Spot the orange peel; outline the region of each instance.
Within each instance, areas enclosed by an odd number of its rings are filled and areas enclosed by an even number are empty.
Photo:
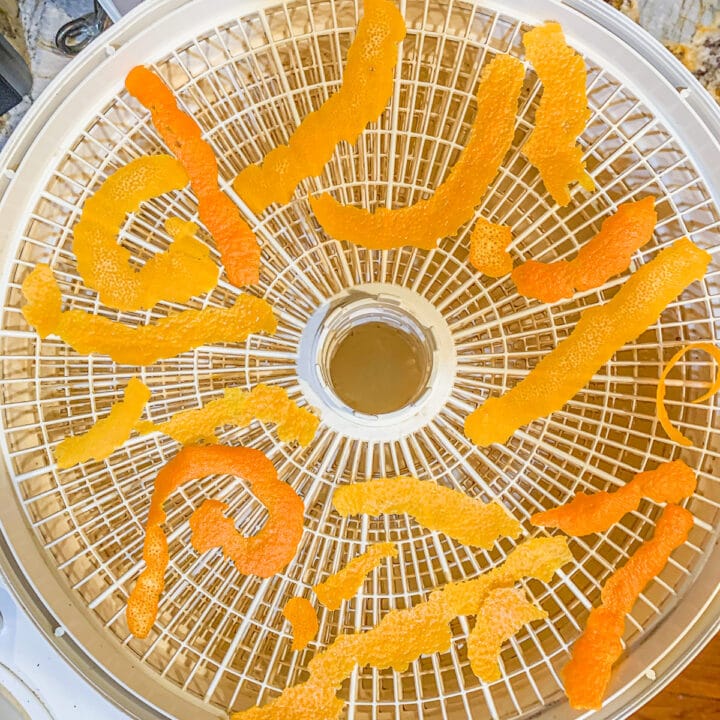
[[[291,648],[294,651],[300,651],[306,648],[309,643],[316,637],[319,627],[316,611],[308,599],[303,597],[294,597],[287,602],[283,609],[283,615],[291,624],[293,638]]]
[[[516,588],[501,587],[490,592],[479,610],[474,627],[468,637],[467,650],[471,668],[477,677],[485,683],[495,682],[502,677],[498,659],[501,653],[502,644],[513,636],[525,625],[531,622],[547,618],[547,613],[527,600],[523,591]]]
[[[107,417],[96,422],[90,430],[80,435],[68,437],[58,444],[55,453],[58,467],[62,469],[90,460],[103,461],[128,440],[135,425],[141,416],[151,393],[145,384],[137,378],[132,377],[125,389],[123,399],[113,405]]]
[[[431,481],[423,481],[413,477],[399,477],[378,479],[341,486],[335,491],[332,501],[336,510],[343,516],[362,514],[374,516],[383,514],[406,513],[411,516],[421,525],[429,529],[442,532],[461,543],[486,549],[491,548],[499,536],[518,537],[521,532],[521,525],[498,502],[484,503],[479,498],[472,498],[460,491],[448,488]]]
[[[230,281],[238,286],[255,284],[259,283],[260,263],[260,250],[255,235],[242,217],[238,208],[219,187],[217,160],[210,145],[203,139],[201,129],[194,119],[178,108],[174,94],[157,74],[142,66],[132,68],[126,79],[126,87],[129,93],[150,111],[155,127],[165,143],[186,169],[193,190],[197,198],[199,218],[214,238]]]
[[[344,680],[351,675],[355,666],[370,666],[380,669],[391,667],[400,672],[423,654],[446,651],[450,646],[452,637],[449,624],[458,615],[477,614],[490,592],[499,587],[507,587],[524,578],[533,577],[548,583],[557,570],[572,559],[566,540],[560,537],[530,539],[519,545],[510,553],[503,564],[474,579],[449,584],[433,591],[428,599],[409,608],[389,611],[376,627],[363,632],[340,635],[322,652],[314,656],[308,665],[309,679],[304,683],[287,689],[267,705],[232,714],[232,720],[333,720],[341,715],[344,703],[336,694]]]
[[[523,147],[523,152],[530,162],[538,169],[547,190],[555,202],[563,206],[570,202],[569,186],[577,182],[590,193],[595,189],[595,184],[586,170],[581,147],[576,143],[590,116],[586,91],[587,73],[583,58],[567,45],[562,28],[558,22],[548,22],[525,33],[523,40],[527,60],[532,64],[543,87],[543,92],[536,112],[534,129]]]
[[[554,527],[571,536],[581,536],[605,531],[621,520],[624,515],[638,508],[643,497],[647,498],[657,503],[677,503],[693,494],[697,483],[695,474],[689,466],[681,460],[664,463],[652,470],[639,473],[628,483],[614,492],[600,492],[590,495],[580,492],[568,503],[534,515],[529,519],[534,525]]]
[[[297,441],[304,447],[312,441],[320,421],[308,408],[298,406],[282,387],[260,384],[246,392],[239,388],[226,388],[223,397],[212,400],[201,407],[176,413],[168,421],[156,424],[148,421],[138,423],[136,430],[142,433],[159,431],[186,445],[197,443],[217,444],[219,440],[216,434],[217,428],[228,425],[245,428],[254,420],[277,423],[277,435],[283,443]]]
[[[611,300],[603,305],[585,310],[572,333],[538,363],[523,380],[501,397],[492,397],[465,419],[465,435],[479,446],[505,442],[516,430],[538,418],[545,417],[558,410],[588,383],[592,377],[622,346],[636,338],[659,318],[664,308],[682,293],[685,288],[705,275],[711,256],[683,237],[635,272]]]
[[[246,294],[239,295],[233,306],[226,308],[207,307],[201,310],[186,310],[169,315],[151,325],[131,327],[104,317],[78,310],[62,311],[62,295],[49,266],[39,263],[23,282],[22,288],[27,304],[21,309],[28,323],[35,328],[42,339],[54,333],[80,354],[97,353],[107,355],[117,363],[143,366],[152,364],[162,358],[169,358],[209,343],[243,341],[252,333],[262,332],[273,333],[278,325],[271,307],[265,300]]]
[[[564,260],[548,263],[529,260],[513,270],[512,277],[521,295],[549,303],[572,297],[575,292],[582,292],[599,287],[612,277],[626,271],[630,265],[632,254],[651,239],[657,220],[654,197],[649,196],[639,201],[621,204],[615,213],[604,221],[598,234],[582,247],[575,258],[569,261]]]
[[[74,228],[73,250],[77,259],[78,270],[85,284],[98,292],[101,303],[125,311],[149,309],[161,301],[182,303],[213,288],[217,284],[219,269],[210,256],[209,248],[195,238],[197,226],[172,217],[166,223],[166,229],[174,239],[168,250],[152,257],[138,271],[131,266],[131,252],[117,243],[116,236],[127,214],[138,210],[142,202],[185,186],[188,180],[187,173],[178,161],[166,154],[138,158],[113,173],[85,203],[80,220]]]
[[[671,440],[684,446],[693,447],[692,441],[675,428],[671,422],[665,405],[666,389],[666,382],[668,375],[685,354],[693,350],[699,350],[708,353],[714,360],[717,366],[720,367],[720,348],[711,343],[701,342],[688,344],[675,353],[663,370],[659,380],[656,395],[657,413],[659,422]],[[691,402],[698,403],[706,401],[720,390],[720,373],[716,373],[716,377],[707,392]]]
[[[565,689],[571,706],[576,709],[588,709],[599,710],[611,676],[612,667],[623,652],[621,640],[624,631],[625,615],[631,611],[638,597],[648,583],[663,570],[672,552],[686,541],[694,521],[691,513],[678,505],[668,505],[659,519],[652,539],[644,542],[622,567],[615,571],[604,585],[601,594],[602,604],[591,611],[584,632],[573,646],[571,659],[562,671]]]
[[[357,593],[367,576],[374,570],[379,567],[384,559],[391,558],[397,558],[398,552],[396,545],[390,542],[384,542],[373,545],[365,552],[354,558],[343,568],[312,589],[322,604],[330,610],[335,610],[339,609],[343,601],[349,600]]]
[[[512,240],[512,234],[509,226],[495,224],[486,219],[481,217],[476,222],[471,235],[470,242],[469,260],[472,266],[480,272],[492,278],[499,278],[510,273],[513,268],[513,261],[507,249]]]
[[[234,189],[254,213],[260,213],[273,203],[288,203],[300,182],[305,178],[319,175],[331,157],[337,144],[343,140],[353,145],[367,124],[378,119],[392,94],[394,69],[398,59],[397,46],[405,37],[406,29],[402,16],[394,4],[386,0],[365,0],[363,17],[359,21],[356,37],[349,50],[342,85],[319,109],[306,116],[291,136],[287,145],[282,145],[269,152],[262,163],[246,167],[234,180]]]
[[[379,208],[373,212],[358,207],[341,205],[329,193],[310,198],[310,204],[320,224],[328,235],[338,240],[346,240],[371,249],[388,249],[403,246],[413,246],[428,250],[437,246],[437,240],[453,234],[470,219],[496,174],[513,141],[518,101],[524,77],[524,68],[521,62],[508,55],[497,55],[483,70],[477,96],[477,112],[467,145],[447,177],[437,188],[431,197],[404,208]]]

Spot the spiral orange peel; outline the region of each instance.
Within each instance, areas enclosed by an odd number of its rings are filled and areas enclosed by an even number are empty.
[[[399,477],[378,479],[341,486],[335,491],[332,501],[336,510],[343,516],[362,514],[374,516],[383,514],[406,513],[428,529],[442,532],[461,543],[486,549],[491,548],[499,536],[518,537],[521,532],[520,523],[508,513],[502,505],[496,502],[485,503],[462,492],[439,485],[432,481],[423,481],[413,477]]]
[[[522,150],[530,162],[538,169],[547,190],[555,202],[563,206],[570,202],[569,186],[576,182],[589,192],[595,190],[595,184],[586,170],[582,149],[577,143],[591,114],[589,109],[586,89],[587,72],[583,58],[567,45],[562,28],[558,22],[548,22],[525,33],[523,40],[527,60],[532,64],[543,87],[543,91],[535,116],[535,127]]]
[[[651,239],[657,220],[657,215],[654,208],[655,198],[650,196],[636,202],[622,203],[616,211],[603,222],[599,233],[581,248],[574,260],[563,260],[547,263],[529,260],[512,271],[512,277],[521,295],[549,303],[572,297],[575,292],[581,292],[600,287],[612,277],[626,271],[630,265],[632,254]]]
[[[21,309],[28,323],[35,328],[42,339],[54,333],[80,354],[97,353],[107,355],[116,363],[141,366],[150,365],[162,358],[169,358],[206,344],[222,342],[235,343],[244,341],[250,334],[261,332],[274,333],[278,325],[271,306],[263,299],[247,294],[238,295],[233,306],[226,308],[207,307],[201,310],[185,310],[167,316],[150,325],[132,327],[105,317],[78,310],[62,311],[62,295],[49,266],[39,263],[23,281],[22,290],[28,303]]]
[[[486,219],[481,217],[476,222],[471,234],[470,243],[469,260],[472,266],[480,272],[492,278],[499,278],[510,273],[513,268],[513,261],[507,249],[512,240],[512,234],[509,226],[495,224]]]
[[[524,68],[521,62],[508,55],[497,55],[483,70],[477,96],[477,112],[467,145],[447,177],[437,188],[431,197],[420,201],[408,207],[392,209],[380,208],[372,212],[362,208],[340,204],[328,193],[310,199],[312,209],[325,232],[336,240],[346,240],[371,249],[388,249],[403,246],[412,246],[429,250],[436,246],[439,239],[453,234],[470,219],[496,174],[513,141],[518,101],[524,77]]]
[[[302,651],[316,636],[318,632],[319,626],[317,615],[315,609],[308,599],[303,597],[293,597],[285,605],[283,609],[283,615],[291,624],[293,638],[291,648],[294,651]]]
[[[533,524],[541,526],[554,527],[571,536],[581,536],[605,531],[621,520],[624,515],[638,508],[643,497],[658,503],[677,503],[693,494],[696,488],[697,482],[695,474],[689,466],[681,460],[674,461],[663,463],[654,469],[636,474],[632,480],[624,486],[613,492],[600,492],[590,495],[580,492],[568,503],[543,512],[534,514],[530,519]]]
[[[465,423],[465,435],[479,446],[505,442],[516,430],[538,418],[545,417],[558,410],[588,383],[596,372],[625,344],[633,340],[657,320],[666,306],[680,295],[687,286],[705,275],[711,256],[683,237],[634,273],[611,300],[603,305],[585,310],[572,333],[543,358],[524,379],[501,397],[492,397],[467,417]]]

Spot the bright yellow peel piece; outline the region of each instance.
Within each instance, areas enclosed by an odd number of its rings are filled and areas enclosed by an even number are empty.
[[[480,272],[492,278],[499,278],[512,272],[513,266],[512,258],[506,250],[512,240],[512,234],[509,226],[495,224],[486,219],[481,217],[476,222],[471,235],[470,244],[469,260],[472,266]]]
[[[294,597],[289,600],[283,609],[283,616],[290,622],[292,627],[293,639],[291,649],[294,651],[301,651],[314,639],[317,634],[319,627],[317,615],[315,610],[309,600],[303,597]]]

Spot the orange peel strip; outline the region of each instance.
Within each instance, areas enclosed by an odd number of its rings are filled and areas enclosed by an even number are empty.
[[[567,45],[562,28],[558,22],[548,22],[526,33],[523,38],[527,59],[532,64],[543,87],[543,93],[535,115],[535,127],[523,148],[523,153],[539,171],[548,192],[557,203],[563,206],[570,202],[569,185],[578,181],[584,189],[592,193],[596,186],[586,170],[582,157],[582,150],[576,139],[581,135],[590,116],[586,91],[587,73],[583,58]]]
[[[283,443],[297,441],[305,447],[311,442],[318,428],[319,420],[308,408],[299,406],[289,398],[286,390],[278,386],[259,384],[247,392],[239,388],[226,388],[223,397],[211,401],[201,407],[176,413],[166,422],[155,424],[148,421],[138,423],[136,430],[142,433],[159,431],[186,445],[200,442],[214,444],[219,442],[216,432],[217,428],[227,425],[246,427],[254,420],[277,423],[277,435]]]
[[[322,652],[314,656],[308,667],[311,676],[306,682],[287,689],[276,699],[266,705],[233,714],[232,720],[331,720],[340,717],[344,703],[335,695],[344,680],[350,676],[355,666],[370,666],[380,669],[391,667],[401,672],[422,655],[449,650],[452,637],[449,625],[456,616],[476,614],[491,591],[499,587],[507,587],[524,578],[531,576],[547,583],[559,568],[573,559],[564,537],[531,539],[517,546],[503,564],[474,579],[449,584],[432,592],[428,600],[406,609],[389,611],[376,627],[364,632],[340,635]]]
[[[309,643],[316,637],[319,627],[316,611],[308,599],[303,597],[294,597],[287,602],[283,610],[283,616],[291,623],[293,639],[291,649],[294,651],[300,651],[306,648]]]
[[[525,625],[531,622],[547,618],[547,613],[527,600],[523,591],[519,589],[502,587],[491,591],[479,610],[474,627],[468,637],[467,650],[472,670],[479,679],[486,683],[495,682],[501,678],[501,672],[498,660],[504,642],[512,637]]]
[[[201,310],[187,310],[172,314],[151,325],[131,327],[104,317],[78,310],[62,311],[62,295],[49,266],[40,263],[23,281],[22,290],[28,302],[21,310],[28,323],[35,328],[42,339],[54,333],[80,354],[100,353],[108,356],[117,363],[143,366],[152,364],[162,358],[169,358],[206,344],[222,342],[241,342],[253,333],[261,332],[274,333],[278,325],[271,307],[265,300],[246,294],[239,295],[233,306],[226,308],[207,307]]]
[[[165,154],[138,158],[113,173],[85,203],[81,217],[74,229],[73,250],[77,259],[78,270],[85,284],[98,292],[100,300],[107,306],[126,311],[149,309],[162,300],[181,303],[210,290],[217,284],[219,269],[210,256],[209,248],[195,238],[197,226],[175,218],[167,220],[166,229],[175,240],[166,251],[156,254],[139,271],[131,267],[131,252],[117,243],[117,235],[127,213],[136,212],[143,201],[186,186],[188,178],[183,166],[175,159]]]
[[[159,599],[164,585],[164,575],[168,562],[167,540],[161,526],[167,520],[163,505],[173,492],[183,484],[211,474],[237,475],[247,481],[253,493],[262,502],[267,503],[270,514],[268,522],[259,533],[249,538],[244,538],[248,573],[257,570],[261,577],[268,577],[282,569],[293,556],[302,531],[303,503],[292,489],[278,479],[274,466],[266,456],[258,450],[236,447],[213,446],[184,448],[160,470],[156,478],[147,520],[143,554],[146,565],[128,599],[126,616],[131,633],[141,639],[147,637],[157,616]],[[284,514],[281,524],[276,517],[278,510]],[[197,515],[197,510],[191,517],[191,527]],[[224,509],[224,503],[216,503]],[[292,493],[294,500],[287,499]],[[288,550],[293,547],[291,556]],[[277,501],[280,507],[273,505]],[[220,520],[225,521],[221,513]]]
[[[597,371],[624,345],[636,338],[659,318],[664,308],[681,294],[686,287],[705,275],[711,256],[683,237],[635,272],[611,300],[603,305],[585,310],[572,333],[538,363],[522,381],[501,397],[492,397],[465,419],[465,435],[479,446],[505,442],[516,430],[538,418],[545,417],[558,410],[586,385]]]
[[[341,87],[317,110],[306,116],[290,138],[288,144],[277,147],[266,156],[262,164],[252,165],[244,169],[234,181],[234,189],[254,213],[260,213],[273,203],[289,203],[299,183],[305,178],[319,175],[341,140],[353,145],[367,124],[378,119],[385,107],[393,89],[393,75],[398,56],[397,46],[406,35],[404,20],[395,5],[387,0],[365,0],[363,16],[358,25],[356,37],[349,50]]]
[[[470,242],[469,260],[472,266],[480,272],[492,278],[499,278],[510,273],[513,268],[513,261],[507,249],[512,240],[512,234],[509,226],[495,224],[486,219],[481,217],[476,222],[471,235]]]
[[[377,479],[339,487],[335,492],[332,499],[335,509],[343,516],[362,514],[374,516],[383,514],[406,513],[428,529],[442,532],[461,543],[486,549],[491,548],[499,536],[518,537],[521,532],[521,525],[497,502],[484,503],[479,499],[470,497],[461,491],[448,488],[431,481],[422,481],[413,477],[398,477]]]
[[[439,239],[452,235],[470,219],[496,174],[513,140],[518,102],[524,75],[524,67],[518,60],[508,55],[497,55],[483,70],[477,97],[477,112],[467,145],[447,177],[429,198],[408,207],[393,209],[379,208],[373,212],[358,207],[342,205],[327,193],[310,199],[312,209],[325,232],[335,239],[346,240],[371,249],[388,249],[403,246],[413,246],[428,250],[435,247]]]
[[[134,376],[125,388],[123,399],[113,405],[107,417],[100,420],[84,434],[65,438],[54,450],[58,466],[62,469],[93,459],[97,461],[104,460],[129,439],[135,425],[141,416],[151,393],[148,387]]]
[[[666,382],[668,375],[685,354],[693,350],[701,350],[712,356],[719,368],[720,366],[720,348],[711,343],[698,342],[688,344],[682,348],[672,357],[663,370],[659,380],[656,395],[657,413],[659,422],[671,440],[684,446],[690,447],[694,445],[691,440],[685,436],[672,425],[665,405],[666,387]],[[715,379],[706,393],[691,402],[699,403],[707,400],[720,390],[720,373],[716,373]]]
[[[349,600],[356,594],[369,574],[381,565],[382,561],[387,558],[397,558],[398,552],[396,544],[388,542],[374,544],[364,553],[352,559],[346,566],[336,573],[330,576],[323,582],[317,585],[313,589],[320,602],[331,611],[339,609],[343,601]]]
[[[600,492],[590,495],[580,492],[568,503],[534,515],[529,519],[535,525],[558,528],[563,532],[571,536],[581,536],[605,531],[621,520],[625,514],[637,509],[643,496],[657,503],[677,503],[693,494],[697,483],[695,474],[689,466],[681,460],[664,463],[652,470],[639,473],[626,485],[613,492]]]
[[[259,283],[260,263],[260,250],[255,235],[243,219],[237,206],[219,189],[217,160],[210,145],[202,139],[201,129],[194,119],[178,108],[174,94],[154,72],[142,66],[132,68],[126,79],[126,90],[151,112],[153,123],[166,145],[180,161],[189,175],[191,186],[197,198],[199,218],[214,238],[230,281],[237,286]]]
[[[588,709],[599,710],[611,675],[612,667],[623,652],[621,640],[624,631],[625,615],[630,612],[644,587],[663,570],[672,552],[686,541],[694,521],[691,513],[678,505],[668,505],[659,518],[653,538],[645,542],[606,582],[601,594],[602,604],[591,611],[584,633],[573,646],[571,659],[562,671],[565,689],[571,706],[576,709]]]
[[[647,197],[639,201],[621,204],[616,212],[603,222],[599,233],[581,248],[575,258],[570,261],[563,260],[547,263],[529,260],[513,270],[512,277],[521,295],[549,303],[572,297],[575,292],[581,292],[599,287],[612,277],[626,271],[630,265],[632,254],[651,239],[657,220],[654,197]]]

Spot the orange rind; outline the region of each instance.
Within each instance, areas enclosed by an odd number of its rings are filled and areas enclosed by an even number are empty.
[[[316,637],[319,627],[316,611],[308,599],[303,597],[294,597],[289,600],[283,609],[283,615],[291,624],[293,638],[291,648],[294,651],[303,651],[311,641]]]
[[[513,268],[513,261],[507,249],[512,240],[512,234],[509,226],[495,224],[481,217],[476,222],[471,235],[470,242],[469,261],[476,270],[492,278],[499,278],[510,273]]]

